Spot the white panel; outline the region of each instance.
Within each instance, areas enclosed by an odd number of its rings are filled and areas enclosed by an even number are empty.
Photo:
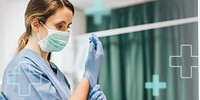
[[[95,34],[99,37],[104,37],[117,35],[130,33],[135,32],[142,31],[146,30],[155,29],[166,27],[175,26],[184,24],[193,23],[198,21],[198,17],[190,17],[192,18],[187,18],[172,20],[160,22],[153,23],[141,25],[133,26],[126,27],[113,29],[100,31],[89,33],[82,35],[81,34],[78,38],[77,36],[77,41],[81,42],[83,38],[83,42],[84,40],[84,38],[88,38],[91,34]]]

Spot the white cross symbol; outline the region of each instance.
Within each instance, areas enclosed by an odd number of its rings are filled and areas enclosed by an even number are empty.
[[[181,46],[180,51],[180,55],[178,56],[170,56],[169,59],[169,66],[172,67],[176,67],[180,68],[180,74],[181,78],[186,79],[191,79],[192,77],[192,70],[194,67],[198,67],[198,64],[196,63],[198,60],[198,56],[194,56],[192,53],[192,45],[186,44],[182,45]],[[188,76],[185,75],[184,77],[183,73],[183,69],[185,68],[189,68],[190,72]],[[184,62],[184,65],[173,65],[172,62],[176,62],[176,63],[178,62],[183,64]],[[187,50],[185,49],[188,48],[189,46],[189,51],[191,52],[186,51],[186,53],[185,51],[183,56],[183,50]],[[195,61],[195,65],[194,63]]]
[[[31,94],[31,90],[30,92],[31,85],[41,85],[42,83],[42,76],[40,74],[33,72],[30,71],[31,67],[32,66],[27,66],[29,69],[29,73],[27,74],[31,74],[39,76],[40,79],[38,83],[23,83],[23,81],[18,83],[17,81],[16,83],[16,77],[24,74],[21,74],[21,70],[20,68],[23,63],[26,64],[29,62],[23,61],[22,62],[19,62],[18,66],[17,64],[17,72],[13,72],[7,73],[7,77],[8,81],[7,79],[7,84],[17,86],[18,90],[18,95],[21,96],[30,96]],[[27,93],[23,93],[24,89],[26,92]]]

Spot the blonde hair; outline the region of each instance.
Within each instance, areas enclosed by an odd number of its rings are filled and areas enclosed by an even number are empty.
[[[36,18],[40,21],[45,24],[47,19],[52,15],[53,15],[58,8],[65,7],[69,8],[73,13],[74,15],[74,8],[72,4],[67,0],[30,0],[30,1],[27,6],[25,13],[25,24],[26,32],[23,33],[19,39],[18,43],[17,52],[18,53],[26,46],[29,40],[30,35],[31,37],[32,29],[31,24],[32,20]]]

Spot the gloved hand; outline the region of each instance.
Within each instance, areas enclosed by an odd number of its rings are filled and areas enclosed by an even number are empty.
[[[88,100],[107,100],[107,99],[104,93],[102,93],[104,92],[100,90],[100,85],[95,85],[94,88],[93,87],[91,91],[90,91]]]
[[[90,45],[87,59],[85,65],[85,69],[84,76],[82,76],[87,78],[89,82],[91,87],[93,87],[97,84],[97,80],[100,72],[100,64],[101,64],[104,57],[104,53],[102,44],[96,35],[91,35],[89,39],[90,39]]]

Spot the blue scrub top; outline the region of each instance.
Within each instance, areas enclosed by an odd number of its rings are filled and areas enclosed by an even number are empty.
[[[26,49],[21,50],[15,57],[8,65],[4,73],[2,85],[2,90],[0,99],[17,100],[68,100],[71,94],[69,83],[64,75],[58,68],[54,63],[50,62],[51,67],[49,66],[39,54],[29,49],[25,48]]]

